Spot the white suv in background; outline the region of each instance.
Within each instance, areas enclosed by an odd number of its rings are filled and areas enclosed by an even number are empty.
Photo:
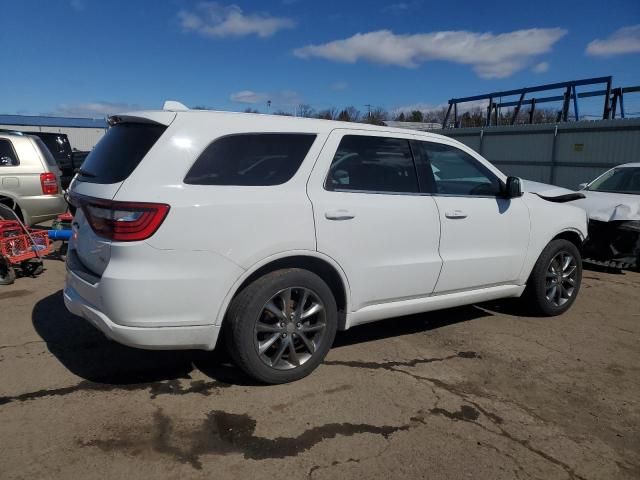
[[[337,331],[381,319],[526,294],[529,303],[544,315],[556,315],[568,310],[577,296],[581,280],[580,248],[587,233],[586,213],[579,208],[548,201],[533,193],[522,193],[519,178],[507,177],[471,149],[445,136],[376,126],[275,116],[199,111],[145,111],[110,117],[111,129],[90,154],[70,187],[72,202],[78,207],[67,259],[68,273],[63,297],[69,310],[86,318],[109,337],[130,346],[153,349],[213,349],[222,331],[233,359],[248,374],[265,383],[289,382],[309,374],[326,357]]]

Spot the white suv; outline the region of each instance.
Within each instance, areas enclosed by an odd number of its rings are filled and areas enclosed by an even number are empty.
[[[451,139],[433,134],[367,125],[274,116],[200,111],[145,111],[110,117],[111,128],[86,160],[70,188],[72,201],[78,208],[68,255],[64,300],[70,311],[86,318],[109,337],[129,346],[153,349],[213,349],[222,331],[234,361],[248,374],[265,383],[289,382],[309,374],[325,357],[338,331],[371,321],[524,294],[536,310],[550,316],[566,312],[577,296],[581,280],[580,248],[588,230],[585,211],[521,191],[519,178],[507,177],[471,149]]]

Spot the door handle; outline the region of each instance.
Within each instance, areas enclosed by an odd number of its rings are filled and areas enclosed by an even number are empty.
[[[341,209],[339,210],[329,211],[325,213],[325,218],[329,220],[337,220],[337,221],[354,219],[355,215],[347,210]]]
[[[452,211],[446,212],[445,215],[447,218],[454,219],[463,219],[467,217],[466,213],[460,210],[454,210]]]

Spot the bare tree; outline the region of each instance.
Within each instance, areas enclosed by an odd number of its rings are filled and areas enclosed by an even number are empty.
[[[297,107],[297,115],[301,117],[309,118],[313,117],[315,113],[315,109],[313,108],[308,104],[299,104]]]
[[[244,110],[244,113],[260,113],[257,109],[253,109],[249,107]]]
[[[403,112],[399,112],[394,118],[395,121],[403,122],[406,121],[405,113]]]
[[[336,108],[332,107],[327,109],[322,110],[317,113],[316,118],[330,120],[335,120],[338,116],[338,112]]]
[[[360,120],[361,114],[359,110],[353,106],[349,106],[340,111],[337,117],[337,119],[341,121],[352,122],[357,122]]]
[[[282,110],[278,110],[274,112],[273,111],[273,115],[286,116],[293,116],[291,112],[289,112]]]
[[[381,107],[377,107],[372,109],[368,115],[363,119],[363,123],[366,123],[376,125],[384,125],[384,121],[389,119],[389,115],[387,111]]]
[[[448,106],[443,106],[443,107],[425,112],[424,121],[430,123],[440,123],[444,122],[448,108]]]

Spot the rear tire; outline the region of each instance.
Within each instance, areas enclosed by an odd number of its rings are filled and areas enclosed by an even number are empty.
[[[528,305],[535,313],[545,316],[554,316],[559,315],[567,311],[575,301],[580,289],[582,276],[582,263],[580,251],[572,242],[562,239],[551,240],[542,252],[533,269],[523,296]]]
[[[44,270],[44,266],[41,260],[32,259],[22,262],[21,266],[25,276],[35,277],[41,274]]]
[[[232,301],[225,320],[227,349],[236,365],[253,378],[266,384],[279,384],[295,381],[308,375],[322,362],[332,345],[337,329],[337,306],[331,291],[322,279],[310,271],[292,268],[271,272],[259,278],[244,288]]]
[[[14,221],[19,218],[18,214],[11,208],[9,206],[0,203],[0,220],[10,220]]]
[[[13,284],[16,278],[16,274],[14,269],[6,258],[0,256],[0,285],[9,285]]]

